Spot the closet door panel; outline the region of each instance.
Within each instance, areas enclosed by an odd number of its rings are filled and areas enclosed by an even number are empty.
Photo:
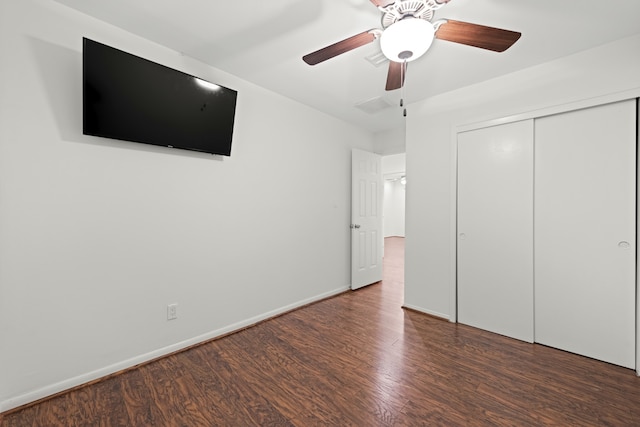
[[[457,251],[458,321],[466,324],[525,341],[533,342],[533,120],[529,120],[460,133],[458,137],[458,199],[457,226],[458,238]]]
[[[627,101],[536,119],[535,128],[535,341],[540,343],[630,368],[635,367],[635,267],[636,247],[635,214],[636,172],[635,101]]]

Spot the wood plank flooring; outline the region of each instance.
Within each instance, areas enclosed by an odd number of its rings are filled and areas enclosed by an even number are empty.
[[[165,358],[86,387],[56,397],[5,415],[2,426],[388,426],[640,426],[640,380],[633,371],[539,345],[532,345],[462,325],[458,325],[400,308],[403,300],[403,238],[387,238],[383,282],[316,303],[245,330]]]

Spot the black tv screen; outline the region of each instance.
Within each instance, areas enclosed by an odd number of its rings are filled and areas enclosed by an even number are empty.
[[[231,151],[237,94],[235,90],[220,86],[83,37],[83,134],[229,156]]]

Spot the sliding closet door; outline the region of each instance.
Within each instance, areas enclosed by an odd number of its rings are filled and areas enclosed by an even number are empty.
[[[635,101],[628,101],[537,119],[535,125],[535,341],[540,343],[631,368],[635,367],[635,263],[636,243],[635,218],[636,182]]]
[[[533,120],[528,120],[458,134],[458,238],[457,247],[458,273],[458,321],[466,324],[529,342],[533,342]]]

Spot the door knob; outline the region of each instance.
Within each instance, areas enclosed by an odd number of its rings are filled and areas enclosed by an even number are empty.
[[[464,240],[466,238],[466,234],[464,233],[460,233],[459,236],[461,240]]]
[[[354,228],[359,229],[361,226],[359,224],[355,224],[354,227]]]
[[[630,244],[628,242],[624,241],[620,241],[618,244],[619,247],[623,249],[626,249],[630,247]]]

